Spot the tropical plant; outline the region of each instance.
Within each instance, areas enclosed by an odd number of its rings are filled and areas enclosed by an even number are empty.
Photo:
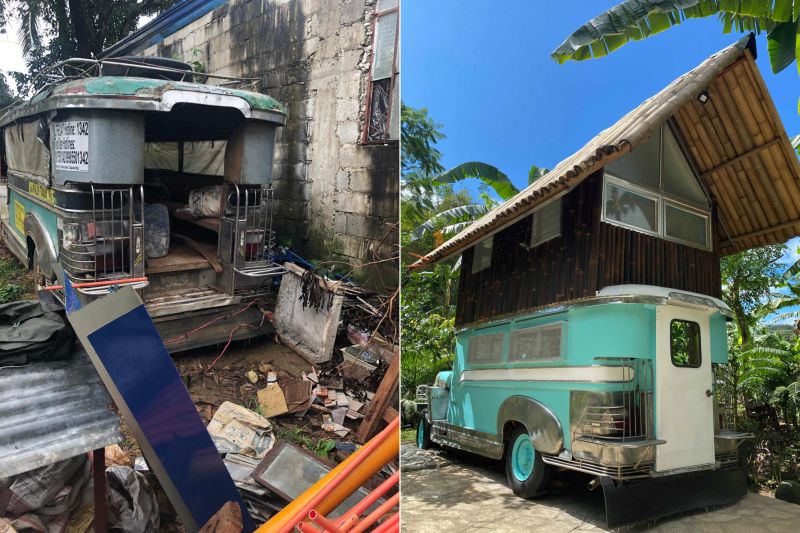
[[[0,0],[0,28],[5,28],[10,20],[16,19],[20,26],[18,36],[29,73],[12,73],[19,87],[27,86],[38,71],[47,66],[71,57],[94,58],[103,50],[135,30],[141,17],[154,15],[175,3],[175,0]]]
[[[769,55],[773,72],[779,72],[797,60],[796,36],[800,19],[800,0],[625,0],[587,22],[572,34],[552,53],[551,57],[560,63],[570,60],[582,60],[605,56],[629,42],[641,40],[675,26],[688,19],[716,16],[720,22],[724,33],[733,31],[742,32],[767,33]]]
[[[733,311],[739,336],[737,343],[747,347],[751,340],[751,330],[767,313],[771,289],[781,282],[785,266],[781,261],[786,249],[785,245],[770,245],[729,255],[721,259],[721,275],[724,301]]]

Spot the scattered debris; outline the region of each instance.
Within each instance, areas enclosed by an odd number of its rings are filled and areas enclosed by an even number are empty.
[[[234,502],[227,502],[220,510],[216,512],[208,522],[200,529],[199,533],[241,533],[243,526],[242,521],[241,508]]]
[[[316,455],[294,444],[279,441],[274,448],[268,453],[254,471],[253,478],[273,493],[278,495],[288,501],[292,501],[330,472],[333,465]],[[370,493],[362,487],[337,507],[329,516],[338,516],[364,498]]]
[[[207,428],[215,445],[220,453],[236,453],[261,458],[269,451],[274,443],[270,422],[262,416],[250,410],[231,402],[224,402],[216,412]]]
[[[282,389],[278,383],[269,383],[266,388],[261,389],[257,392],[258,404],[264,416],[270,418],[288,413],[289,409]]]
[[[246,373],[246,376],[248,380],[251,384],[255,384],[257,383],[259,378],[257,373],[252,370],[251,370]]]

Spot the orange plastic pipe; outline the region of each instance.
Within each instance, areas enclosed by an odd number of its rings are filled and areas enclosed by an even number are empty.
[[[130,283],[134,283],[147,281],[148,277],[141,277],[137,278],[131,278],[120,280],[109,280],[92,282],[78,283],[70,285],[74,288],[84,288],[105,286],[114,285],[118,285]],[[64,285],[52,285],[42,289],[48,291],[64,289]]]
[[[313,522],[322,527],[326,531],[330,533],[344,533],[344,531],[340,528],[331,520],[323,516],[316,511],[312,509],[308,514],[308,518]]]
[[[300,521],[305,519],[308,512],[313,509],[322,514],[328,514],[376,473],[388,462],[399,454],[399,417],[397,417],[383,430],[366,444],[355,452],[259,528],[256,533],[290,532]]]
[[[341,528],[349,529],[348,524],[351,526],[359,521],[360,515],[364,512],[393,486],[399,482],[400,474],[396,471],[391,477],[386,480],[366,497],[355,505],[348,511],[343,514],[342,517],[337,520],[336,524]]]
[[[351,533],[361,533],[363,532],[382,517],[395,506],[399,504],[400,493],[395,493],[394,495],[374,510],[362,520],[358,522],[355,526],[348,530]]]
[[[399,512],[393,515],[373,530],[372,533],[383,533],[391,531],[393,532],[399,530],[399,517],[400,519]]]

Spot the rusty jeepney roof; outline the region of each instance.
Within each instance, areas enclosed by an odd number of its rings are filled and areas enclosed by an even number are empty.
[[[717,206],[721,225],[721,253],[725,254],[774,243],[780,243],[800,234],[800,164],[754,59],[756,45],[751,34],[710,57],[694,69],[679,77],[654,96],[646,100],[610,127],[601,132],[574,154],[557,164],[551,171],[413,264],[410,268],[418,268],[456,254],[529,214],[539,205],[573,187],[599,169],[645,142],[670,118],[674,119],[700,172],[699,178],[706,184]],[[709,98],[705,105],[697,101],[697,96],[706,90]]]
[[[31,100],[9,108],[0,118],[0,127],[21,118],[48,111],[69,108],[97,108],[142,111],[169,111],[174,103],[195,103],[203,105],[216,105],[234,107],[240,110],[246,118],[285,124],[286,118],[285,108],[273,98],[265,94],[208,84],[148,78],[116,76],[100,76],[76,79],[53,85],[34,96]]]

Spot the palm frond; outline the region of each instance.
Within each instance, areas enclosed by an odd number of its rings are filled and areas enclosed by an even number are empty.
[[[446,227],[459,222],[465,223],[469,223],[488,212],[487,206],[480,204],[468,204],[449,209],[436,214],[411,232],[411,241],[417,240],[425,234],[425,233],[439,229],[443,226]]]
[[[503,200],[507,200],[519,192],[517,188],[511,181],[507,175],[494,166],[483,162],[467,162],[456,166],[438,175],[433,178],[433,183],[439,185],[456,183],[468,179],[473,178],[478,179],[493,189]]]

